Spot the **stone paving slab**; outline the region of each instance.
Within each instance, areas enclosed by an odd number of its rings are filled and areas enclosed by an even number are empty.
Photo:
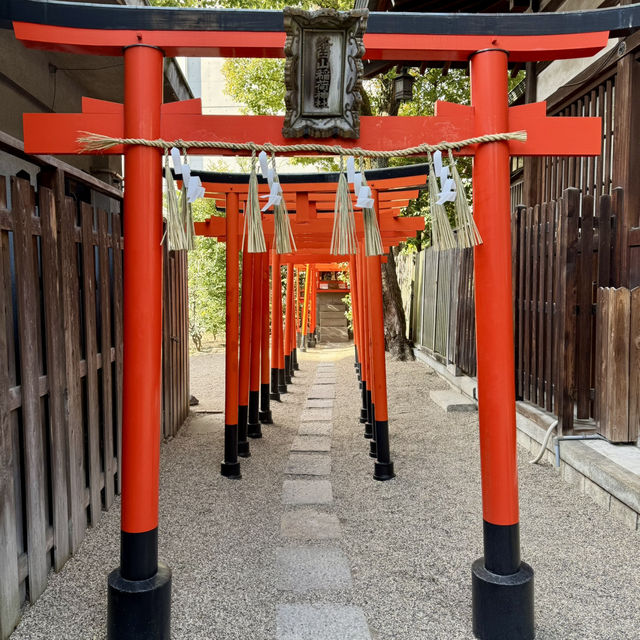
[[[340,590],[349,589],[352,585],[351,573],[346,554],[340,548],[326,547],[285,547],[276,549],[276,589],[297,592],[303,592],[315,590]],[[325,638],[324,634],[318,637]]]
[[[477,411],[477,404],[473,401],[460,393],[453,390],[448,389],[446,390],[430,390],[430,399],[447,412],[460,412]]]
[[[330,421],[334,410],[330,407],[326,408],[311,408],[303,410],[300,418],[301,422],[328,421]]]
[[[334,399],[308,399],[306,403],[305,408],[332,408],[334,405]]]
[[[335,398],[335,385],[315,385],[310,388],[308,395],[308,399],[331,399]]]
[[[329,475],[331,471],[331,456],[320,454],[315,454],[293,453],[289,458],[285,470],[285,474],[298,475],[307,475],[318,476]]]
[[[329,452],[331,448],[331,442],[330,437],[306,435],[302,436],[298,436],[294,439],[290,449],[293,452]]]
[[[295,505],[330,504],[333,500],[331,481],[325,480],[285,480],[283,484],[283,493],[282,500],[283,504]]]
[[[277,619],[276,640],[372,640],[364,614],[359,607],[328,604],[326,605],[277,605]]]
[[[313,384],[316,385],[335,385],[336,381],[335,377],[328,378],[320,377],[316,377]]]
[[[333,423],[329,421],[317,421],[315,422],[304,422],[299,426],[298,434],[302,436],[331,436],[333,427]]]
[[[321,512],[311,509],[298,509],[286,512],[282,515],[281,524],[281,536],[289,538],[311,540],[339,538],[342,534],[340,523],[337,517],[333,514]]]

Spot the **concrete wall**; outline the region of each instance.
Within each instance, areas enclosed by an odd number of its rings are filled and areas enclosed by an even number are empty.
[[[83,95],[91,95],[85,86],[81,86],[66,68],[93,68],[117,63],[111,58],[102,58],[54,54],[25,48],[15,37],[13,31],[0,29],[0,96],[2,96],[2,106],[0,110],[0,130],[18,139],[23,140],[22,114],[30,112],[77,112],[81,110],[81,99]],[[68,163],[90,173],[92,168],[99,169],[107,169],[121,173],[121,161],[119,157],[105,156],[60,156]],[[109,70],[108,84],[113,84],[116,68]],[[0,159],[0,173],[7,173],[8,165]],[[54,65],[57,70],[49,66]]]
[[[604,50],[594,57],[555,61],[551,64],[538,75],[536,101],[544,101],[560,87],[568,83],[578,74],[602,56],[606,56],[612,48],[616,46],[619,40],[613,38]],[[557,11],[570,11],[596,9],[601,4],[601,0],[566,0]]]

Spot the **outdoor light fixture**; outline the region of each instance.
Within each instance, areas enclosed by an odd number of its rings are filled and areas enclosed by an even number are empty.
[[[415,81],[415,77],[409,73],[407,67],[403,67],[401,73],[394,78],[394,97],[397,102],[404,102],[411,101],[413,97],[413,85]]]

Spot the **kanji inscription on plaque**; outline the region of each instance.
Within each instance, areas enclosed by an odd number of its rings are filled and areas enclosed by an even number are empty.
[[[361,97],[363,38],[368,13],[365,9],[341,12],[331,9],[323,9],[311,12],[289,8],[284,10],[284,21],[287,38],[285,46],[286,63],[285,72],[286,96],[286,112],[283,130],[284,137],[301,137],[305,136],[322,138],[336,136],[347,138],[359,138],[359,124]]]

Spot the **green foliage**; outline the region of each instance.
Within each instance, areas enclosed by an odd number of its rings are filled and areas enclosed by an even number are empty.
[[[201,340],[204,334],[211,334],[215,339],[224,333],[225,323],[226,302],[225,298],[226,246],[224,242],[218,242],[215,238],[197,237],[194,250],[189,253],[188,283],[190,312],[189,323],[190,334],[197,348],[200,349]],[[194,221],[203,221],[211,216],[220,215],[213,201],[199,200],[193,204]]]

